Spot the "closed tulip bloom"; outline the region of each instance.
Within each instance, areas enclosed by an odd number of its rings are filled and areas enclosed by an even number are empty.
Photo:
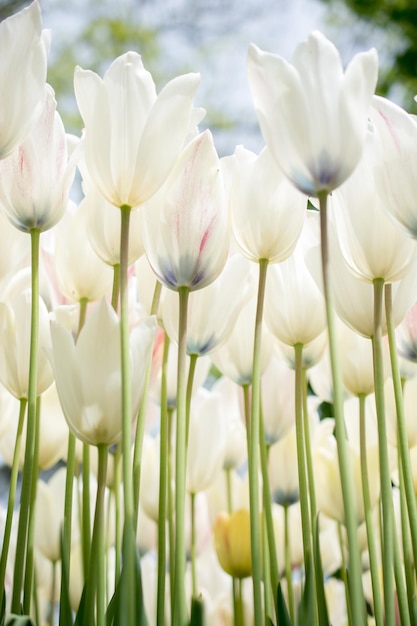
[[[85,443],[92,445],[110,445],[119,441],[122,429],[121,418],[121,370],[120,325],[118,316],[106,301],[102,300],[87,319],[75,345],[71,332],[56,323],[52,323],[52,353],[57,389],[63,411],[71,431]],[[146,368],[151,355],[155,329],[155,318],[149,318],[132,330],[130,336],[131,374],[135,384],[131,386],[132,400],[132,420],[136,417],[140,401]]]
[[[320,511],[329,517],[343,523],[345,522],[345,516],[340,478],[336,439],[332,434],[322,439],[321,443],[313,450],[313,461],[317,498],[317,504]],[[357,524],[360,525],[365,519],[362,490],[360,456],[354,446],[347,442],[347,449],[353,480]],[[370,476],[376,477],[370,484],[370,490],[371,506],[376,505],[379,499],[380,491],[378,451],[378,447],[374,445],[367,448],[367,459]]]
[[[67,140],[63,123],[56,109],[56,103],[52,89],[48,89],[46,100],[40,117],[33,126],[29,135],[13,154],[0,162],[0,206],[15,227],[25,232],[35,229],[42,231],[48,230],[60,220],[67,207],[69,190],[73,180],[75,169],[75,161],[68,161]]]
[[[40,114],[45,96],[45,85],[47,70],[47,54],[49,46],[49,35],[46,31],[42,31],[41,14],[39,2],[35,1],[28,7],[1,22],[0,27],[0,91],[3,95],[2,102],[2,113],[0,117],[0,159],[3,159],[12,153],[15,148],[25,140],[32,124]]]
[[[415,166],[417,157],[417,123],[415,118],[400,107],[387,99],[375,96],[370,111],[370,116],[373,123],[378,143],[378,158],[375,164],[374,173],[378,185],[386,201],[384,207],[393,219],[398,224],[413,238],[417,238],[417,209],[416,205],[417,177],[417,171]]]
[[[241,255],[234,255],[228,259],[224,269],[218,278],[205,288],[191,293],[189,300],[187,323],[187,353],[200,356],[208,354],[224,342],[230,334],[243,302],[248,298],[251,275],[249,264]],[[163,325],[172,341],[177,341],[178,331],[178,313],[177,295],[172,290],[166,290],[161,303]]]
[[[219,159],[213,143],[212,135],[208,130],[199,135],[186,146],[170,176],[162,188],[142,210],[142,239],[146,255],[157,277],[162,284],[175,291],[185,286],[191,291],[203,288],[215,280],[222,270],[226,262],[230,243],[229,218],[223,182],[219,165]]]
[[[271,263],[277,263],[287,258],[294,249],[302,228],[306,212],[306,197],[295,189],[283,174],[279,171],[269,149],[265,148],[258,156],[242,147],[237,147],[234,157],[236,161],[235,179],[231,189],[230,200],[234,238],[241,252],[252,261],[257,262],[261,259],[266,259]]]
[[[360,160],[366,136],[369,106],[376,86],[378,67],[377,52],[373,50],[355,55],[344,73],[340,56],[335,46],[318,31],[314,31],[308,38],[297,47],[291,64],[275,54],[264,52],[251,43],[248,56],[248,72],[251,91],[263,136],[279,166],[298,189],[308,195],[316,196],[321,192],[331,192],[344,182],[351,174]]]
[[[0,381],[8,391],[18,399],[28,398],[29,378],[30,328],[31,294],[30,290],[26,290],[14,299],[11,305],[0,303],[0,323],[1,335],[3,339],[0,348]],[[50,349],[50,341],[49,316],[45,303],[39,298],[39,339],[37,389],[35,394],[40,395],[51,385],[53,378],[53,372],[45,350]]]
[[[186,487],[188,492],[195,494],[209,487],[223,467],[226,448],[226,426],[222,410],[222,395],[204,389],[200,389],[193,399],[190,418],[187,457],[187,468]]]
[[[285,361],[275,353],[272,357],[267,367],[262,376],[261,382],[262,398],[262,410],[266,443],[270,445],[275,443],[287,434],[291,430],[295,423],[295,374],[294,370],[289,368]]]
[[[78,302],[84,299],[91,302],[96,301],[107,295],[111,295],[113,276],[111,268],[102,261],[95,253],[90,243],[87,232],[87,214],[82,203],[72,211],[68,211],[61,222],[57,227],[55,235],[55,247],[54,251],[55,271],[59,290],[69,301]]]
[[[217,517],[213,528],[215,549],[221,566],[229,575],[239,578],[244,578],[250,576],[252,572],[251,547],[250,536],[250,520],[249,511],[245,509],[238,509],[230,515],[221,512]]]
[[[87,214],[87,221],[86,225],[88,237],[92,248],[96,254],[103,262],[112,267],[120,264],[120,234],[121,228],[120,211],[111,204],[106,201],[93,185],[89,185],[88,189],[85,197],[81,204],[83,209]],[[129,266],[133,264],[143,253],[143,248],[140,235],[140,216],[139,212],[134,211],[130,217],[129,241],[128,250],[129,254],[128,261]]]
[[[292,255],[281,263],[271,267],[269,273],[265,304],[265,317],[268,328],[280,341],[290,346],[298,344],[308,344],[318,337],[326,329],[326,317],[323,295],[305,264],[305,256],[313,245],[318,243],[319,236],[317,215],[309,212],[308,218],[300,238]]]
[[[140,55],[134,52],[127,52],[115,60],[102,78],[92,71],[75,68],[74,85],[77,102],[85,127],[84,147],[86,164],[90,177],[106,200],[117,207],[127,205],[133,208],[148,200],[164,182],[178,157],[189,128],[192,103],[199,81],[199,74],[189,74],[172,79],[158,95],[151,74],[144,68]]]
[[[350,269],[359,279],[371,282],[378,277],[389,283],[403,279],[417,255],[417,243],[413,240],[389,218],[387,209],[383,209],[387,199],[380,192],[380,188],[373,174],[376,158],[375,141],[370,137],[360,163],[348,181],[333,193],[329,200],[341,250]]]
[[[238,384],[243,385],[251,384],[252,380],[253,366],[253,354],[254,330],[256,307],[256,297],[251,297],[242,307],[232,331],[228,339],[218,348],[212,353],[212,360],[215,366],[226,376]],[[262,374],[268,365],[273,353],[273,337],[265,325],[262,330],[261,367]]]

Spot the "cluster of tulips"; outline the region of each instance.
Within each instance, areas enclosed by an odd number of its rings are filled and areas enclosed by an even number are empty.
[[[88,69],[74,68],[74,91],[84,126],[81,138],[66,134],[52,89],[46,82],[49,33],[43,29],[38,1],[0,23],[0,330],[0,455],[11,470],[7,504],[1,512],[0,579],[0,624],[82,626],[199,625],[274,626],[417,626],[417,193],[417,122],[392,101],[375,96],[379,62],[375,50],[357,54],[345,70],[336,47],[317,31],[296,48],[292,64],[251,44],[248,53],[248,80],[266,147],[257,155],[239,145],[233,154],[219,159],[210,131],[197,129],[205,113],[193,104],[200,76],[192,73],[173,78],[159,93],[139,54],[130,51],[113,61],[103,78]],[[77,206],[70,198],[76,167],[81,175],[83,199]]]

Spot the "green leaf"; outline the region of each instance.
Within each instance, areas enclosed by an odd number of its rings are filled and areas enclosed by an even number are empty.
[[[319,533],[319,527],[318,518],[316,516],[314,533],[315,537],[314,549],[315,551],[315,564],[316,586],[316,591],[318,608],[319,626],[330,626],[325,595],[324,584],[324,577],[322,568]]]
[[[5,622],[6,608],[6,593],[4,588],[3,592],[1,608],[0,613],[0,626],[4,626]]]
[[[191,617],[190,626],[204,626],[205,622],[205,616],[204,605],[203,600],[201,596],[192,599],[191,608]]]
[[[60,539],[61,543],[61,585],[60,592],[59,615],[59,626],[73,626],[73,618],[69,595],[69,565],[68,556],[64,546],[63,532],[61,530],[61,535]]]
[[[299,605],[298,622],[304,626],[312,626],[314,622],[315,607],[313,562],[312,561],[311,554],[307,553],[305,561],[305,584],[303,593]]]
[[[277,622],[278,626],[293,626],[285,601],[282,591],[281,584],[279,582],[277,590]]]
[[[123,536],[122,553],[125,557],[120,576],[113,596],[109,604],[106,614],[106,626],[148,626],[144,605],[140,563],[140,557],[138,547],[136,546],[134,532],[130,525],[125,525]],[[132,623],[129,622],[128,609],[128,603],[131,598],[135,599],[134,608],[134,613]],[[130,549],[134,551],[134,560],[126,559],[127,553]],[[127,566],[130,561],[133,567],[133,571],[128,571],[132,568]]]
[[[10,614],[7,619],[5,623],[5,626],[36,626],[30,616],[26,615],[22,615]]]

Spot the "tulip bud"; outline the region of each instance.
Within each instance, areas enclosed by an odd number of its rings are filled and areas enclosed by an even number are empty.
[[[240,509],[229,515],[225,513],[220,513],[217,517],[214,526],[214,540],[216,552],[221,566],[227,573],[234,577],[243,578],[250,576],[252,571],[250,531],[250,518],[249,511],[245,509]]]

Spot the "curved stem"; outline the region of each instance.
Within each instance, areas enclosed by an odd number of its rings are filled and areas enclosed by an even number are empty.
[[[186,559],[185,531],[186,463],[187,454],[186,445],[186,417],[187,409],[186,386],[186,339],[187,323],[189,288],[183,286],[179,291],[179,320],[178,343],[177,386],[176,444],[175,515],[175,570],[174,593],[174,620],[176,625],[183,626],[187,623],[187,614],[184,583],[185,579]]]
[[[34,470],[34,456],[36,421],[37,387],[37,362],[39,346],[39,266],[40,232],[37,228],[30,231],[31,243],[31,318],[30,341],[28,397],[28,408],[25,455],[22,479],[21,499],[17,537],[11,609],[14,613],[20,613],[20,607],[25,563],[32,484],[32,474]]]
[[[390,284],[385,285],[385,305],[387,329],[391,363],[391,370],[394,389],[397,418],[398,445],[404,482],[403,483],[409,518],[412,544],[414,559],[414,563],[417,563],[417,504],[415,496],[406,427],[402,386],[397,353],[395,335],[395,331],[392,316],[392,289]]]
[[[20,401],[20,406],[13,458],[9,486],[7,510],[0,561],[0,607],[3,601],[5,578],[9,550],[15,501],[16,495],[16,491],[19,469],[22,435],[27,404],[27,399],[23,397]]]
[[[323,283],[329,343],[329,347],[333,386],[333,399],[335,426],[341,483],[345,515],[345,520],[348,539],[350,572],[349,581],[349,591],[352,610],[352,619],[355,626],[365,625],[366,619],[365,604],[362,583],[362,571],[357,533],[357,520],[353,486],[353,478],[350,471],[346,440],[343,405],[343,391],[340,366],[337,350],[337,342],[332,292],[330,283],[329,270],[329,250],[327,212],[327,204],[328,192],[321,192],[319,196],[320,210],[321,252]]]
[[[292,577],[291,549],[290,538],[289,513],[289,506],[284,504],[284,531],[285,553],[285,573],[287,585],[288,603],[290,617],[293,624],[295,623],[294,610],[294,601]]]
[[[272,510],[272,505],[268,471],[268,453],[265,436],[262,412],[261,411],[260,422],[260,454],[262,475],[263,495],[263,509],[265,521],[266,539],[265,543],[267,545],[270,563],[270,581],[275,609],[277,609],[277,592],[279,580],[279,575],[277,555]],[[264,585],[266,586],[267,577],[264,574]]]
[[[161,403],[160,426],[160,464],[159,487],[158,528],[158,563],[157,586],[157,616],[156,621],[158,626],[163,626],[165,623],[165,591],[166,569],[166,541],[167,497],[168,467],[169,431],[167,397],[167,366],[170,342],[168,335],[165,334],[164,340],[161,375]]]
[[[254,622],[262,625],[261,563],[261,555],[259,538],[260,534],[259,503],[259,452],[260,430],[260,406],[261,384],[261,353],[262,325],[264,301],[268,263],[268,259],[259,259],[259,274],[257,304],[255,324],[252,383],[252,392],[251,415],[248,461],[249,485],[251,550],[254,609]]]
[[[188,445],[188,441],[189,427],[191,408],[191,402],[195,372],[197,363],[198,355],[192,354],[190,356],[188,376],[187,384],[186,399],[186,435],[187,447]]]
[[[365,395],[361,394],[358,398],[359,402],[360,445],[360,460],[363,498],[368,547],[373,598],[373,604],[376,626],[383,626],[383,607],[380,589],[378,566],[378,561],[372,515],[367,458],[366,432]]]
[[[384,283],[383,279],[374,279],[374,324],[373,349],[375,392],[379,448],[379,458],[381,489],[382,517],[382,557],[385,615],[386,624],[394,623],[395,619],[393,572],[394,560],[393,536],[394,528],[393,519],[392,490],[387,439],[385,410],[384,387],[383,355],[382,348],[382,320]]]
[[[120,283],[120,264],[115,264],[113,267],[113,280],[111,300],[111,304],[114,309],[117,313],[119,301]]]
[[[198,593],[196,559],[197,559],[196,546],[196,532],[195,507],[195,493],[190,493],[191,505],[191,559],[192,581],[192,597],[197,598]]]

